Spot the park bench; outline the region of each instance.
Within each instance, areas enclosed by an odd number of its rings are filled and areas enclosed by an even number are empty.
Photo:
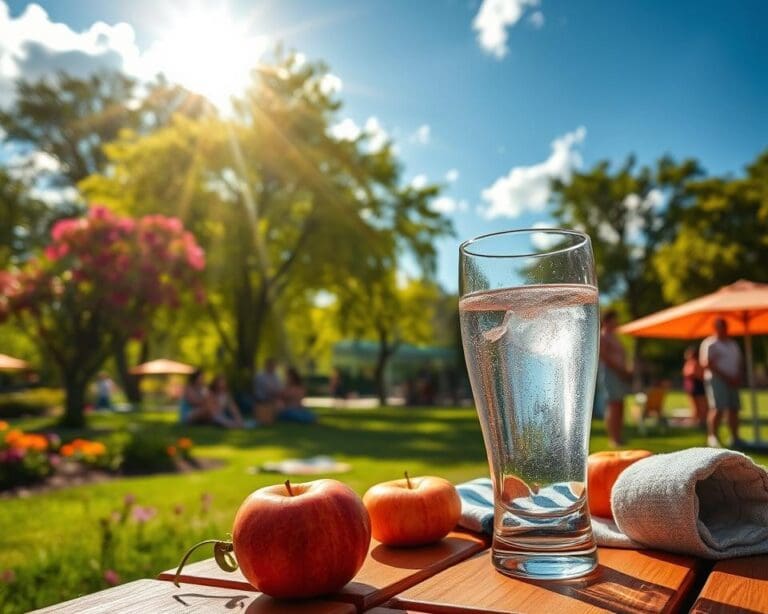
[[[38,611],[58,614],[191,612],[267,614],[391,614],[418,613],[451,614],[487,612],[544,613],[627,612],[768,613],[768,556],[734,559],[716,563],[679,555],[643,550],[599,549],[599,570],[586,578],[560,582],[531,582],[505,577],[492,569],[487,539],[463,532],[453,533],[436,545],[411,549],[394,549],[372,542],[367,560],[355,578],[337,594],[321,599],[297,602],[275,601],[252,588],[239,572],[225,573],[210,559],[187,566],[179,589],[172,582],[175,570],[164,571],[155,579],[139,580]]]

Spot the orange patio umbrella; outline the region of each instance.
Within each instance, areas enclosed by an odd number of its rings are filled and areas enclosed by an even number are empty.
[[[166,359],[159,359],[143,363],[132,368],[130,372],[135,375],[175,375],[173,374],[186,375],[190,374],[195,371],[195,367],[179,362]]]
[[[751,336],[755,334],[768,334],[768,285],[744,280],[739,280],[712,293],[674,307],[669,308],[631,322],[619,328],[619,332],[639,337],[690,339],[702,338],[713,333],[714,321],[717,317],[727,320],[729,335],[745,336],[745,347],[748,383],[751,390],[752,417],[755,434],[755,441],[759,441],[759,425],[754,384],[752,349]]]
[[[29,363],[23,360],[9,356],[10,355],[0,354],[0,370],[26,370],[30,369]]]

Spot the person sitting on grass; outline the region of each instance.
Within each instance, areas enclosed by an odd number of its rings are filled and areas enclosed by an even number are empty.
[[[209,386],[209,401],[211,408],[212,423],[228,428],[243,428],[244,424],[241,414],[228,389],[226,378],[220,374],[213,378]]]
[[[189,377],[186,385],[183,391],[180,403],[180,422],[183,424],[205,424],[212,422],[213,406],[209,401],[209,393],[208,389],[205,385],[202,370],[196,369]]]
[[[273,423],[281,405],[281,396],[282,385],[277,372],[277,364],[274,358],[269,357],[264,364],[264,370],[257,374],[254,379],[253,388],[254,397],[253,414],[255,419],[261,424],[269,424]]]
[[[282,407],[277,416],[277,420],[304,423],[312,423],[316,422],[317,418],[315,414],[303,406],[303,400],[306,393],[303,381],[298,371],[294,367],[289,367],[286,373],[286,384],[279,395],[282,402]]]

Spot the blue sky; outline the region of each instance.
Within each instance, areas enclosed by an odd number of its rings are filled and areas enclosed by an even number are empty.
[[[361,127],[372,117],[398,144],[408,181],[419,175],[447,183],[446,198],[438,204],[453,217],[458,237],[441,241],[439,278],[446,287],[456,289],[456,251],[459,240],[486,232],[547,222],[548,177],[567,177],[572,170],[605,158],[619,162],[632,152],[648,163],[664,153],[698,157],[709,172],[736,174],[768,144],[768,47],[759,40],[768,22],[768,2],[756,0],[727,3],[705,0],[666,2],[656,1],[488,0],[482,29],[474,28],[482,2],[461,0],[411,2],[404,0],[355,2],[298,0],[250,2],[231,0],[227,6],[234,20],[251,34],[279,39],[313,59],[324,59],[343,83],[340,95],[345,104],[338,119],[349,118]],[[6,16],[0,0],[0,89],[13,56],[8,34],[51,46],[47,59],[76,46],[96,22],[129,24],[135,37],[132,46],[141,54],[183,19],[191,3],[138,0],[106,3],[96,0],[59,0],[40,3],[47,15],[21,22],[28,2],[9,1]],[[73,32],[56,44],[47,22],[63,23]],[[112,62],[130,46],[124,39],[112,52]],[[192,8],[218,7],[222,2],[194,2]]]

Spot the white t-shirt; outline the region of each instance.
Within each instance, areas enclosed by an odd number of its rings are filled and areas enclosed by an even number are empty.
[[[740,375],[741,371],[741,351],[737,343],[732,339],[718,339],[717,336],[709,336],[701,343],[700,350],[700,362],[704,365],[715,364],[720,371],[732,377],[736,377]],[[709,368],[705,368],[704,373],[704,377],[709,380],[713,377],[713,373]]]

